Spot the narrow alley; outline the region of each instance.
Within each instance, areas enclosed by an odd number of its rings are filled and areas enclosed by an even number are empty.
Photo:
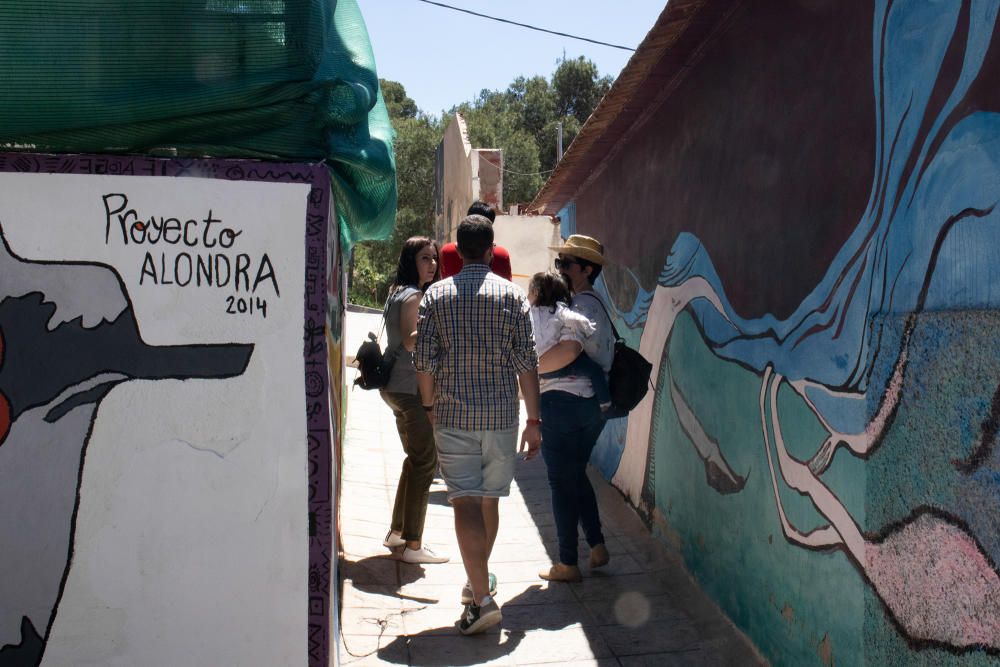
[[[344,446],[341,504],[342,559],[339,567],[342,590],[340,661],[342,665],[526,665],[555,664],[603,666],[742,665],[764,664],[746,640],[689,577],[677,555],[653,538],[620,494],[594,472],[591,476],[600,504],[611,561],[607,567],[585,572],[582,584],[547,583],[538,578],[538,570],[548,566],[555,553],[555,536],[549,504],[549,494],[543,460],[519,461],[511,496],[501,501],[500,529],[490,568],[498,577],[498,599],[503,611],[502,627],[479,636],[462,637],[455,626],[460,614],[459,593],[465,579],[443,483],[438,478],[432,486],[425,533],[427,543],[452,557],[448,564],[412,565],[397,560],[380,544],[386,532],[403,454],[391,412],[375,391],[348,391],[348,418]],[[378,316],[348,313],[348,350],[359,333],[378,327]],[[581,564],[587,561],[586,544],[581,541]],[[347,383],[353,382],[354,370],[348,367]]]

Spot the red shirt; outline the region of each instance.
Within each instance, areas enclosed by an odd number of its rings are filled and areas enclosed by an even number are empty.
[[[439,252],[439,261],[441,278],[446,278],[457,274],[462,270],[464,263],[458,251],[456,243],[452,242],[444,245]],[[509,281],[513,280],[509,253],[503,246],[494,246],[493,251],[493,259],[490,266],[490,270],[497,275]]]

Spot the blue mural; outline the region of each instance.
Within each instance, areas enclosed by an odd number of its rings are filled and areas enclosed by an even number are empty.
[[[688,441],[704,470],[704,481],[719,497],[741,495],[751,476],[770,499],[786,543],[808,552],[833,552],[841,566],[822,558],[816,568],[841,568],[845,558],[866,599],[865,620],[877,613],[913,649],[983,657],[1000,655],[1000,457],[995,446],[1000,417],[1000,368],[991,312],[1000,310],[1000,256],[1000,115],[964,105],[993,44],[1000,5],[996,0],[946,2],[878,0],[872,26],[875,135],[873,183],[865,212],[817,285],[789,317],[743,318],[733,307],[705,246],[691,233],[678,234],[653,291],[640,288],[631,308],[619,313],[644,355],[660,368],[658,388],[625,420],[610,422],[594,461],[639,507],[661,506],[652,477],[666,438]],[[941,410],[985,416],[972,426],[919,431],[920,415],[909,405],[928,392],[940,393]],[[980,371],[941,366],[938,355],[954,357],[972,343],[976,353],[963,358]],[[725,394],[741,401],[717,410],[719,375],[732,375]],[[980,316],[940,316],[951,311],[984,313]],[[879,449],[910,449],[878,458]],[[891,469],[910,454],[910,468]],[[712,358],[700,356],[690,346],[702,346]],[[866,650],[878,654],[870,636]],[[842,628],[845,638],[860,628]],[[945,68],[946,58],[961,64]]]

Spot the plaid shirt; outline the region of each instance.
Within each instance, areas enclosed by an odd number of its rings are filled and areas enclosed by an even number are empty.
[[[527,300],[520,288],[494,274],[484,264],[466,264],[459,274],[431,285],[427,290],[420,304],[414,362],[417,371],[433,374],[435,381],[435,425],[473,431],[506,429],[518,423],[517,375],[535,369],[537,362]]]

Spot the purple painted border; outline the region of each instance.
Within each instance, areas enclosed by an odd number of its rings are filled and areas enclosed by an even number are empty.
[[[331,600],[330,596],[334,557],[332,480],[331,473],[332,450],[328,396],[328,354],[325,331],[327,306],[326,273],[327,234],[338,232],[331,224],[331,192],[327,168],[321,164],[272,163],[247,160],[155,158],[146,156],[66,155],[0,152],[0,172],[18,172],[215,178],[233,181],[295,182],[311,184],[307,210],[305,248],[304,353],[306,369],[304,383],[308,440],[309,592],[308,662],[311,667],[327,667],[330,663]]]

